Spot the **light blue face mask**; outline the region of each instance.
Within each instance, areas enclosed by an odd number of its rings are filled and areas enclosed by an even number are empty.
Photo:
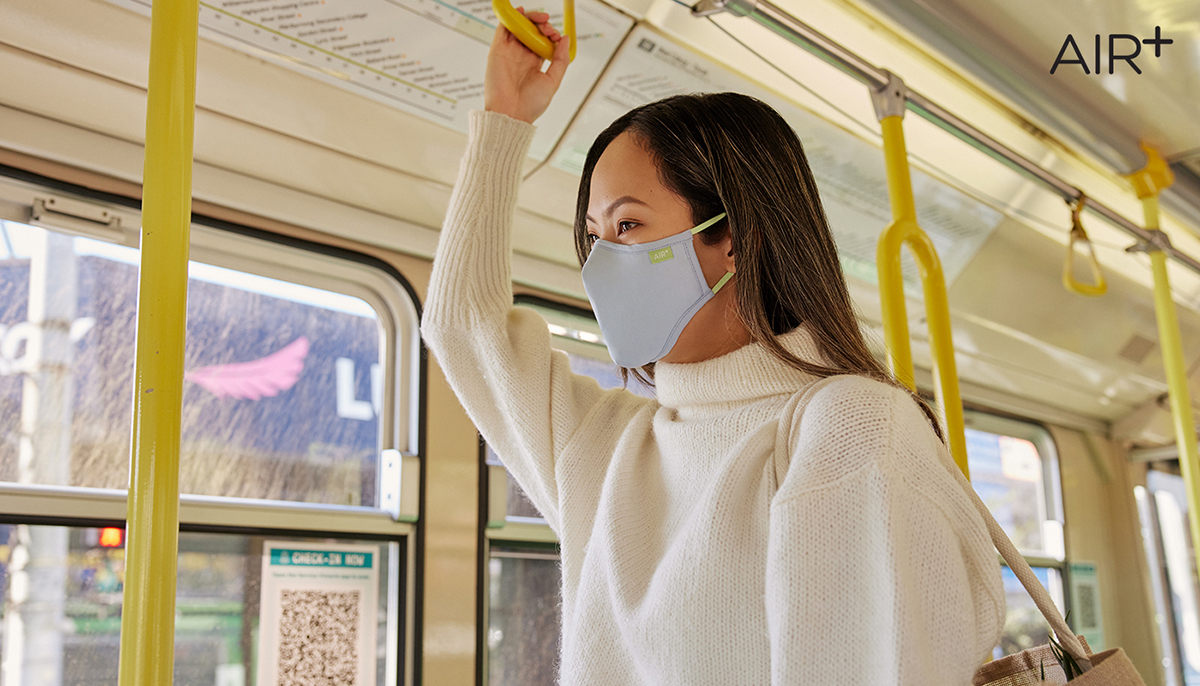
[[[582,271],[584,285],[611,356],[618,365],[631,369],[657,361],[669,353],[684,328],[699,309],[719,291],[734,274],[726,273],[712,289],[707,284],[693,246],[693,236],[711,226],[727,215],[722,213],[689,230],[649,243],[632,245],[596,240]]]

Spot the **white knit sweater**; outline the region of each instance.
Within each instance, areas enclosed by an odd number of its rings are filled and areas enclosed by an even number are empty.
[[[814,378],[781,364],[756,343],[707,362],[656,366],[657,401],[618,389],[602,391],[594,380],[571,373],[566,355],[551,350],[547,324],[530,309],[511,306],[510,236],[520,171],[534,127],[495,113],[472,112],[468,145],[440,240],[422,327],[423,335],[474,422],[560,538],[562,555],[562,684],[669,685],[797,684],[963,686],[997,643],[1006,607],[997,557],[982,521],[950,471],[955,468],[917,406],[904,391],[858,376],[828,381],[798,413],[799,400]],[[801,328],[779,338],[788,349],[807,359],[821,359],[811,337]]]

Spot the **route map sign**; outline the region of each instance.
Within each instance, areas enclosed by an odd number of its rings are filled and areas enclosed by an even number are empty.
[[[463,132],[467,131],[467,112],[483,107],[483,83],[487,54],[497,22],[489,0],[200,0],[201,36]],[[563,85],[548,111],[540,118],[529,156],[545,159],[633,24],[632,18],[596,0],[576,0],[577,54]],[[149,15],[152,0],[108,0],[114,4]],[[561,7],[550,8],[552,24],[562,27]]]

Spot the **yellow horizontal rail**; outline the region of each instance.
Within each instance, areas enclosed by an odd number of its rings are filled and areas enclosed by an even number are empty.
[[[156,0],[152,10],[143,191],[142,230],[136,333],[133,411],[133,430],[127,522],[126,575],[124,584],[119,666],[119,686],[160,686],[172,683],[179,505],[179,457],[190,221],[198,15],[198,0]]]
[[[492,0],[493,9],[499,20],[518,40],[540,57],[546,60],[552,60],[555,44],[540,32],[536,26],[512,5],[511,0]],[[574,9],[574,0],[563,0],[564,5],[563,26],[563,34],[569,37],[569,60],[573,61],[576,54],[576,35]]]
[[[888,185],[893,221],[881,234],[877,247],[877,264],[885,340],[889,366],[899,381],[915,391],[915,384],[901,263],[901,247],[907,244],[917,262],[923,289],[932,355],[936,399],[942,411],[950,452],[963,474],[969,478],[962,405],[954,353],[947,295],[943,270],[933,242],[917,223],[901,114],[881,118]]]

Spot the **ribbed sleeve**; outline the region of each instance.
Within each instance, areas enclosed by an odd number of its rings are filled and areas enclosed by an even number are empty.
[[[497,113],[472,110],[469,114],[468,146],[462,161],[443,227],[431,280],[425,318],[426,324],[464,324],[478,317],[496,316],[511,307],[511,227],[520,181],[520,171],[535,130],[535,126]]]
[[[597,490],[625,422],[649,402],[620,389],[604,393],[592,378],[573,374],[566,354],[552,350],[547,322],[530,309],[511,306],[511,229],[522,165],[535,127],[499,114],[472,111],[467,147],[439,241],[421,332],[471,419],[551,526],[562,535],[560,474],[564,471],[587,492]],[[559,457],[588,415],[605,429],[587,443],[596,453],[565,467]],[[589,517],[595,495],[571,503],[581,517]],[[604,402],[608,411],[593,411]]]

